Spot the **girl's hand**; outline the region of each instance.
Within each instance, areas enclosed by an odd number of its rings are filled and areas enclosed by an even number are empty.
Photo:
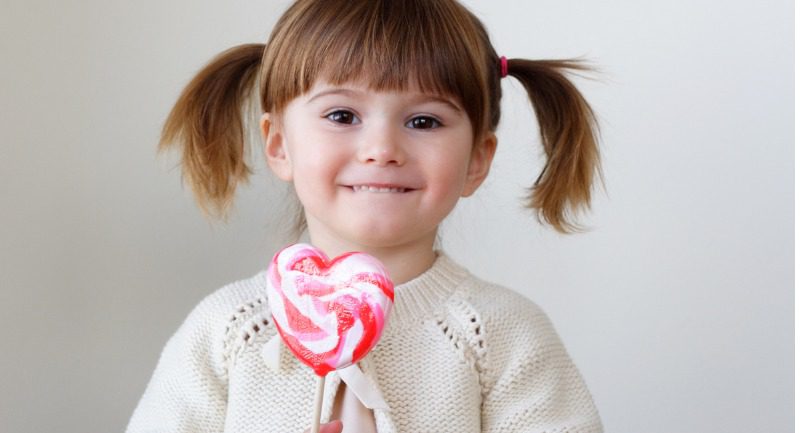
[[[329,423],[323,424],[320,425],[320,433],[341,433],[343,428],[342,422],[340,420],[336,420]],[[303,432],[306,433],[310,433],[310,428]]]

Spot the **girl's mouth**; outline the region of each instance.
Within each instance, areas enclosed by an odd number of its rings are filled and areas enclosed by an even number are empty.
[[[404,193],[411,190],[411,189],[403,187],[393,186],[386,186],[364,185],[353,185],[349,187],[351,187],[354,192],[360,192],[383,193]]]

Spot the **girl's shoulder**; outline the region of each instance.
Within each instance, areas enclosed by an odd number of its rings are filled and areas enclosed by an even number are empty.
[[[266,270],[262,270],[254,275],[226,284],[206,295],[194,308],[188,317],[216,321],[228,321],[233,320],[235,316],[244,314],[251,310],[256,309],[258,305],[265,301]]]
[[[465,347],[471,348],[480,363],[506,364],[511,356],[531,359],[539,354],[555,354],[564,350],[561,339],[547,313],[534,301],[513,289],[480,278],[465,270],[463,278],[451,295],[438,311],[436,322],[449,337],[455,341],[463,341]]]
[[[214,323],[214,332],[215,338],[222,338],[222,351],[227,355],[236,350],[239,345],[246,343],[255,335],[263,333],[270,319],[266,295],[266,270],[260,270],[254,275],[227,284],[208,295],[198,304],[192,314]]]
[[[592,401],[581,375],[547,313],[534,301],[514,290],[470,275],[460,286],[448,303],[450,321],[445,326],[458,322],[461,326],[454,326],[462,335],[455,335],[456,339],[460,338],[470,350],[485,396],[491,400],[496,397],[498,408],[506,407],[508,394],[537,395],[536,389],[540,389],[539,395],[546,395],[556,401],[556,394],[564,398],[569,406],[575,405],[577,414],[585,409],[589,411],[586,422],[594,425],[599,423]],[[558,390],[547,384],[559,383]]]
[[[485,280],[476,276],[469,274],[449,302],[450,310],[465,312],[469,311],[470,320],[483,321],[494,325],[532,327],[550,331],[551,326],[548,316],[545,312],[536,302],[517,291],[505,286]]]
[[[198,390],[191,387],[199,384],[210,389],[203,391],[222,396],[226,391],[227,383],[226,379],[230,363],[232,350],[236,347],[237,333],[241,334],[236,323],[243,317],[258,309],[258,300],[263,288],[266,270],[251,277],[229,283],[207,295],[192,308],[179,327],[171,336],[162,350],[157,366],[143,400],[155,406],[142,409],[146,412],[163,410],[156,401],[163,395],[172,395],[175,390],[183,390],[189,395],[197,395]]]
[[[261,270],[255,275],[228,283],[205,296],[191,311],[171,339],[175,343],[196,353],[203,352],[216,365],[224,369],[232,349],[237,345],[237,341],[246,341],[250,338],[242,328],[247,325],[252,326],[249,322],[264,315],[260,313],[266,305],[265,293],[266,279],[266,270]]]
[[[477,372],[483,395],[484,418],[490,424],[496,422],[504,426],[497,431],[508,430],[507,420],[524,419],[530,426],[545,422],[552,426],[559,426],[564,430],[602,432],[602,424],[585,382],[549,317],[537,303],[520,293],[505,286],[489,282],[470,274],[459,286],[447,303],[448,320],[442,325],[452,340],[469,349],[465,351]],[[521,407],[538,408],[520,412]],[[453,326],[456,322],[463,326]]]

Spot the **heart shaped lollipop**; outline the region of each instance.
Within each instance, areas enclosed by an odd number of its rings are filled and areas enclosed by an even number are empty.
[[[294,244],[280,251],[274,256],[269,268],[267,278],[267,295],[275,324],[284,342],[299,360],[313,369],[318,376],[323,377],[330,371],[347,367],[362,359],[378,342],[391,309],[394,298],[393,285],[383,265],[375,258],[364,253],[354,252],[344,254],[331,260],[321,251],[307,244]]]

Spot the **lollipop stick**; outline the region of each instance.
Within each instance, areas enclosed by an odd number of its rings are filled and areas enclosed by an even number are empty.
[[[316,400],[311,431],[311,433],[319,433],[320,426],[320,422],[321,410],[324,392],[325,376],[318,376],[318,386],[316,394]]]

